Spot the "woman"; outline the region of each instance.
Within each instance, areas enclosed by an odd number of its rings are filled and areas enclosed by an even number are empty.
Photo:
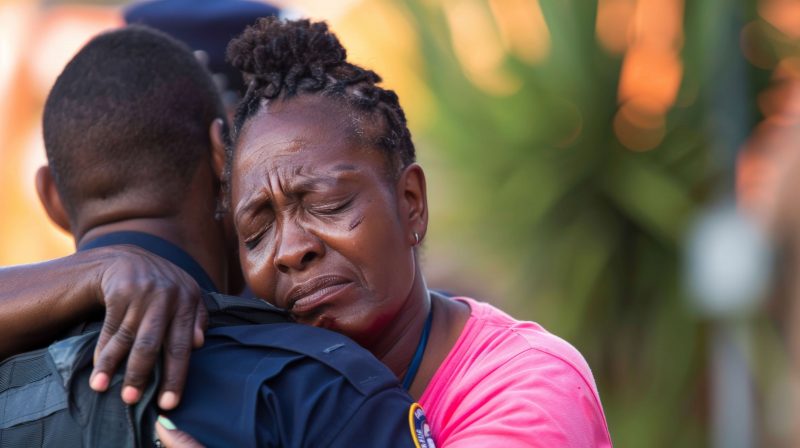
[[[324,327],[346,334],[372,352],[393,371],[425,410],[439,446],[611,446],[596,387],[587,364],[574,348],[534,323],[517,321],[492,306],[467,298],[450,299],[428,291],[418,262],[418,248],[426,235],[428,214],[424,170],[418,165],[402,108],[394,92],[378,87],[379,76],[347,61],[345,50],[325,24],[267,18],[249,28],[229,45],[229,58],[244,74],[250,85],[235,117],[235,144],[228,158],[230,205],[240,243],[240,259],[249,285],[257,295],[291,312],[299,322]]]

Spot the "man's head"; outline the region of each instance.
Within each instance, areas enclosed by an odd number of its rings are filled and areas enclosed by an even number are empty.
[[[210,131],[215,120],[226,115],[211,77],[187,47],[162,33],[145,27],[132,26],[96,36],[71,60],[58,78],[47,99],[43,120],[44,140],[52,178],[41,172],[37,177],[37,187],[46,207],[55,189],[73,228],[89,215],[112,211],[123,217],[127,211],[146,217],[167,216],[178,212],[200,161],[210,161],[213,135]]]

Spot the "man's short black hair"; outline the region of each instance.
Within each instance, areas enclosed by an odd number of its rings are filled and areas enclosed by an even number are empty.
[[[67,65],[52,88],[45,106],[43,124],[45,148],[57,188],[71,219],[75,219],[86,201],[110,201],[130,197],[147,198],[169,208],[179,204],[200,160],[210,155],[209,127],[214,119],[224,117],[224,110],[210,75],[185,45],[162,33],[142,26],[130,26],[99,35],[90,41]]]

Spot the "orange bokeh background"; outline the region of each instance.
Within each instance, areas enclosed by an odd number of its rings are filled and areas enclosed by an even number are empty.
[[[123,25],[121,6],[65,4],[47,7],[27,1],[11,1],[0,3],[0,97],[5,98],[0,104],[0,175],[0,210],[4,211],[0,224],[0,266],[40,261],[71,253],[74,248],[71,238],[51,223],[39,203],[34,185],[34,174],[37,168],[46,163],[41,132],[41,117],[44,101],[53,82],[69,59],[95,34]],[[344,1],[334,2],[306,0],[273,2],[315,18],[324,18],[331,22],[354,59],[376,68],[410,105],[412,121],[425,119],[424,107],[426,92],[414,73],[413,33],[399,10],[386,1]],[[391,52],[392,58],[383,57],[386,51]]]

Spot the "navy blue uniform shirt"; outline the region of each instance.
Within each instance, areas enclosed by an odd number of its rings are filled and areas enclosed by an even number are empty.
[[[393,374],[369,353],[344,336],[325,330],[287,323],[216,328],[208,332],[204,347],[194,352],[191,361],[190,372],[180,408],[168,415],[178,427],[190,433],[208,446],[269,447],[415,447],[412,424],[408,421],[413,400],[399,386]]]
[[[175,425],[209,447],[420,447],[426,445],[416,440],[416,429],[425,422],[411,416],[413,400],[400,386],[392,372],[367,351],[343,335],[326,330],[293,323],[271,323],[256,325],[225,326],[208,330],[203,348],[193,351],[187,381],[179,408],[168,415]],[[117,232],[99,238],[81,246],[80,250],[116,244],[133,244],[152,252],[184,269],[206,290],[215,290],[209,277],[191,257],[175,245],[152,235],[136,232]]]

